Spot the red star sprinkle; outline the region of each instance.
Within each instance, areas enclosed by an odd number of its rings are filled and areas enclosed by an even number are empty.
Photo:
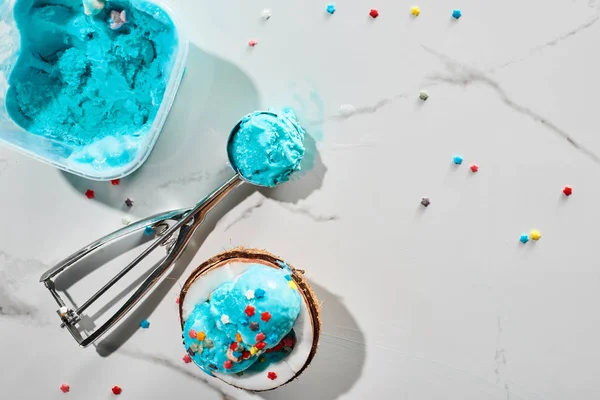
[[[277,374],[274,372],[268,372],[267,377],[271,380],[275,380],[277,378]]]
[[[259,342],[263,342],[266,337],[266,335],[265,334],[261,332],[262,333],[258,333],[255,337],[256,341]]]
[[[267,322],[271,319],[271,315],[270,313],[265,311],[266,312],[261,313],[261,319],[266,322]]]
[[[235,342],[233,342],[230,346],[230,350],[235,351],[238,346],[239,345]]]
[[[189,354],[185,354],[183,358],[181,359],[186,363],[191,363],[192,361],[191,356],[190,358]]]
[[[379,15],[379,13],[377,9],[371,9],[369,13],[369,15],[373,18],[377,18]]]
[[[253,306],[249,305],[245,308],[245,312],[248,317],[250,317],[254,315],[255,313],[255,308]]]
[[[86,189],[85,196],[89,199],[93,199],[95,196],[95,192],[92,190],[88,189],[87,191]]]
[[[191,329],[190,329],[188,333],[189,337],[193,339],[196,337],[197,333],[195,330]]]
[[[245,359],[249,358],[251,355],[252,354],[248,351],[244,351],[242,354],[242,358]]]
[[[226,369],[231,369],[233,365],[232,361],[230,360],[228,360],[223,363],[223,367]]]
[[[112,389],[113,394],[117,395],[121,394],[122,390],[121,387],[117,386],[113,386]]]
[[[116,186],[120,184],[120,179],[113,179],[115,180],[111,180],[111,184],[114,186]]]
[[[67,384],[63,384],[60,386],[60,390],[64,393],[66,393],[70,391],[70,386]]]
[[[261,350],[265,348],[266,347],[266,343],[264,342],[259,342],[254,346],[258,349]]]
[[[176,304],[180,304],[180,299],[178,295],[176,298]]]
[[[257,41],[255,40],[250,40],[248,43],[249,46],[251,47],[255,47],[257,43]]]
[[[569,196],[572,194],[572,188],[569,186],[565,186],[563,190],[564,195]]]
[[[473,163],[470,167],[470,169],[473,173],[477,172],[479,168],[478,165],[474,164]]]

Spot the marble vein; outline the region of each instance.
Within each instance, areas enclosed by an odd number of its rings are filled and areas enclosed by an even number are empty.
[[[198,183],[211,178],[215,176],[219,176],[223,174],[227,171],[232,171],[231,167],[228,165],[213,173],[208,171],[202,171],[194,172],[186,176],[174,179],[169,180],[162,183],[155,188],[156,190],[160,190],[168,188],[172,186],[180,186],[189,184]]]
[[[406,93],[401,93],[396,95],[379,100],[374,105],[370,105],[358,107],[349,107],[337,114],[329,116],[317,121],[311,121],[306,124],[307,127],[316,126],[329,122],[343,120],[347,120],[356,116],[363,115],[371,115],[376,113],[383,108],[401,99],[406,99],[409,95]]]
[[[286,204],[280,203],[281,206],[287,210],[295,214],[301,215],[307,217],[315,222],[320,223],[327,222],[336,221],[340,219],[340,217],[336,215],[323,215],[315,214],[307,207],[295,207]]]
[[[21,319],[38,319],[39,312],[37,308],[16,295],[23,292],[22,287],[22,282],[29,281],[30,276],[40,274],[49,268],[49,267],[40,261],[33,259],[24,260],[12,256],[0,249],[0,317],[5,317]],[[32,281],[37,283],[37,279]],[[45,322],[40,320],[41,323]]]
[[[528,51],[528,55],[512,59],[501,64],[486,71],[489,73],[491,73],[504,68],[517,62],[523,61],[525,59],[529,56],[531,56],[549,47],[553,47],[560,43],[569,39],[583,31],[591,27],[595,24],[600,20],[600,14],[594,17],[574,28],[542,44],[532,48]]]
[[[440,60],[447,70],[448,74],[434,74],[429,77],[436,83],[444,83],[455,85],[468,86],[475,83],[482,84],[492,89],[504,104],[515,111],[528,117],[541,124],[549,130],[566,141],[574,148],[591,159],[595,163],[600,164],[600,157],[595,153],[577,141],[573,136],[533,110],[510,99],[506,93],[499,84],[477,69],[462,64],[445,55],[434,50],[426,46],[422,46],[425,50]]]
[[[250,206],[245,209],[244,210],[241,215],[234,220],[225,227],[224,232],[228,231],[231,228],[235,225],[243,220],[250,218],[253,213],[255,210],[261,208],[264,204],[265,200],[266,199],[262,198],[255,204]]]

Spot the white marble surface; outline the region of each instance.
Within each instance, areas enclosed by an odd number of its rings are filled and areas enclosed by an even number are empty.
[[[421,16],[411,17],[409,0],[338,1],[335,16],[325,14],[326,0],[244,1],[170,0],[192,42],[186,76],[162,136],[145,166],[118,186],[79,179],[0,147],[0,338],[0,397],[10,399],[109,399],[112,385],[121,385],[123,399],[201,398],[210,399],[505,399],[550,400],[598,398],[600,270],[596,251],[600,193],[600,144],[597,94],[600,86],[598,47],[600,0],[419,1]],[[307,144],[316,152],[315,164],[298,180],[271,191],[241,187],[210,216],[169,278],[118,330],[95,348],[81,349],[59,325],[54,302],[38,280],[44,270],[88,242],[121,226],[126,196],[136,199],[129,216],[135,220],[159,211],[191,205],[229,177],[224,147],[228,131],[244,113],[271,106],[295,106],[311,136]],[[299,380],[275,392],[253,395],[225,386],[183,362],[175,299],[182,281],[203,260],[235,244],[266,248],[306,271],[322,302],[323,331],[316,361]],[[544,235],[538,243],[519,244],[519,235],[536,227]],[[99,279],[78,285],[77,301],[103,282]],[[454,154],[462,153],[466,162],[457,169],[450,163]],[[341,105],[353,105],[355,113],[340,116]],[[426,104],[417,99],[421,88],[431,93]],[[459,22],[450,18],[453,7],[464,11]],[[560,190],[570,184],[575,193],[566,200]],[[430,196],[432,205],[424,210],[419,203],[422,196]],[[260,20],[263,8],[273,9],[270,21]],[[144,317],[152,323],[148,331],[136,328]],[[88,201],[82,192],[94,188],[98,197]],[[368,10],[377,6],[381,17],[371,21]],[[66,396],[57,389],[63,382],[72,385]],[[470,162],[481,166],[477,175],[468,171]],[[252,50],[245,44],[252,38],[259,42]]]

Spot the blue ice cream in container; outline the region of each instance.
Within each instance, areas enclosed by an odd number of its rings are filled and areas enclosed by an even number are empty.
[[[91,180],[109,180],[121,178],[133,172],[145,162],[157,140],[174,100],[184,72],[189,44],[181,32],[175,16],[162,1],[125,0],[0,0],[0,143],[60,169]]]

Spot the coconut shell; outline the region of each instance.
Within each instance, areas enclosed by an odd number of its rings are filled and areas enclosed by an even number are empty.
[[[317,297],[304,276],[304,271],[295,268],[291,265],[280,258],[264,250],[254,249],[249,249],[240,246],[221,253],[205,261],[193,271],[184,284],[181,290],[179,298],[179,315],[182,332],[185,323],[183,316],[183,306],[186,294],[191,286],[199,279],[208,272],[232,262],[236,262],[257,263],[274,268],[283,269],[280,263],[284,263],[289,266],[292,273],[291,276],[304,300],[308,307],[313,333],[313,341],[310,352],[303,367],[290,379],[276,387],[264,390],[254,390],[257,391],[266,391],[273,390],[286,384],[299,377],[310,364],[317,352],[321,326],[320,315],[320,309]],[[237,388],[244,389],[242,386]]]

